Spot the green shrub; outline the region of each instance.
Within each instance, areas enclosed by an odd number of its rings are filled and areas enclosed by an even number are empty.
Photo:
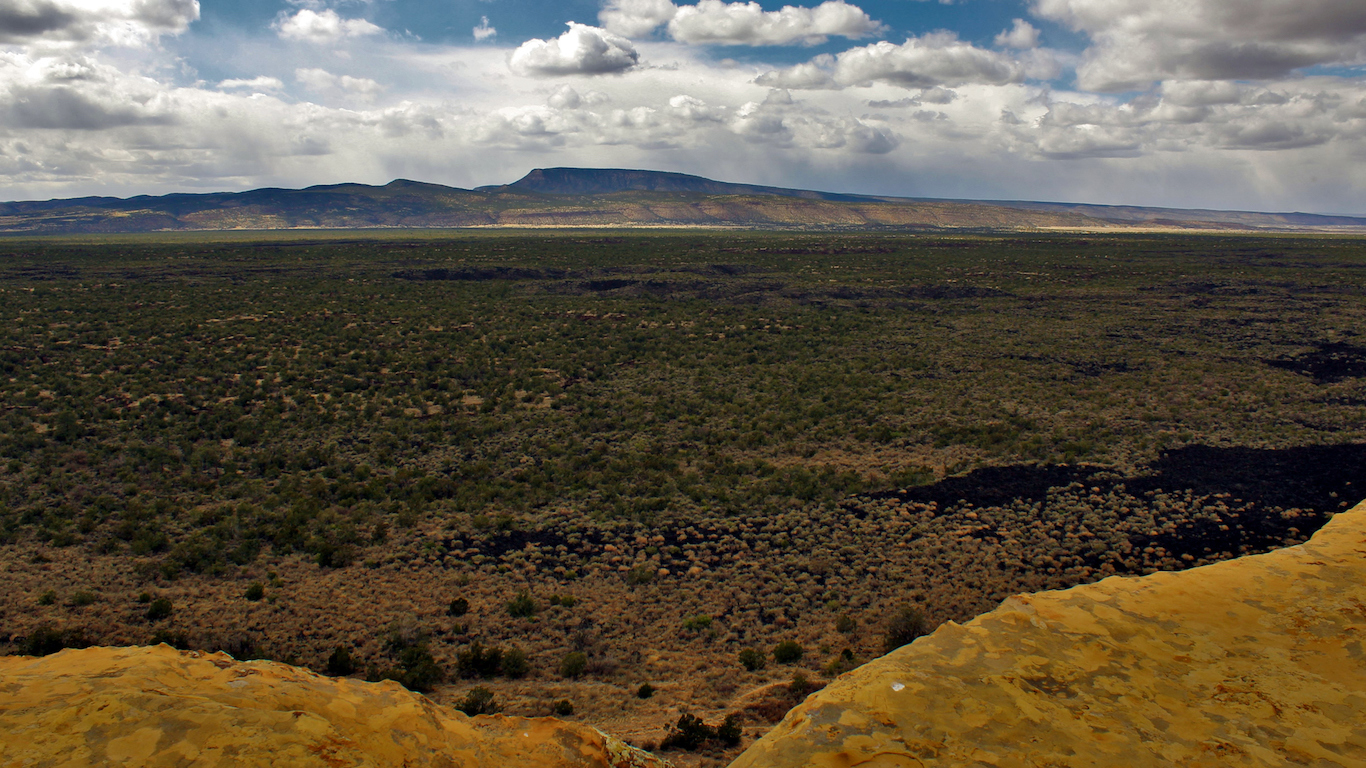
[[[553,703],[553,711],[556,716],[565,717],[573,715],[575,710],[574,705],[568,699],[561,699]]]
[[[461,617],[467,614],[469,610],[469,601],[465,598],[461,597],[452,600],[448,607],[448,615],[452,617]]]
[[[19,650],[22,655],[33,656],[45,656],[70,647],[83,647],[87,645],[79,631],[59,631],[48,625],[44,624],[39,626],[19,643]]]
[[[507,678],[521,678],[529,672],[529,664],[525,652],[514,646],[503,654],[501,662],[501,671]]]
[[[355,672],[356,667],[349,651],[345,646],[338,646],[329,657],[326,664],[327,674],[334,676],[346,676]]]
[[[913,606],[905,606],[900,609],[888,623],[884,636],[884,651],[888,653],[912,642],[927,633],[928,623],[923,611]]]
[[[766,657],[759,650],[752,648],[747,648],[740,651],[738,656],[739,661],[745,669],[752,672],[763,669],[766,665]]]
[[[50,606],[56,603],[57,597],[55,590],[48,590],[40,595],[37,602],[41,606]]]
[[[575,679],[583,675],[586,670],[587,664],[587,656],[581,652],[576,651],[568,653],[564,658],[560,666],[560,673],[563,677]]]
[[[248,586],[244,596],[248,601],[259,601],[265,596],[265,589],[264,584],[258,582],[254,582]]]
[[[625,578],[628,585],[640,585],[650,583],[654,578],[656,574],[654,567],[643,565],[639,565],[631,568],[627,573]]]
[[[641,699],[648,699],[652,697],[656,689],[650,683],[644,683],[637,689],[636,696]]]
[[[739,744],[743,734],[741,726],[735,714],[728,714],[723,721],[716,729],[716,734],[718,739],[728,746],[735,746]]]
[[[788,686],[789,690],[796,696],[803,696],[812,689],[812,685],[804,673],[798,671],[793,677]]]
[[[507,611],[510,616],[518,618],[525,618],[534,616],[538,609],[537,605],[528,592],[521,592],[507,604]]]
[[[857,628],[857,621],[846,613],[842,613],[837,618],[835,624],[836,631],[846,634],[852,633]]]
[[[416,692],[425,692],[445,680],[445,672],[435,660],[425,642],[404,647],[398,654],[399,665],[384,674],[385,678],[397,681],[405,687]]]
[[[704,614],[698,615],[686,618],[683,623],[683,629],[696,632],[709,628],[712,624],[712,617]]]
[[[778,643],[773,650],[773,657],[776,662],[782,664],[792,664],[800,661],[804,654],[804,649],[800,644],[792,640],[785,640]]]
[[[170,599],[162,597],[152,600],[146,614],[146,618],[150,621],[159,621],[167,618],[173,613],[173,605]]]
[[[457,652],[457,665],[460,675],[467,678],[481,677],[486,679],[494,677],[502,668],[504,661],[504,655],[502,649],[495,647],[485,647],[482,643],[475,641],[465,648]],[[526,664],[524,655],[521,663]]]
[[[707,724],[700,718],[685,712],[660,743],[660,749],[669,749],[674,748],[691,751],[699,748],[707,741],[716,737],[716,730]]]
[[[71,596],[68,602],[72,607],[83,607],[88,606],[96,602],[97,597],[94,593],[87,591],[78,591]]]
[[[494,694],[489,689],[479,686],[470,690],[465,697],[455,708],[467,715],[472,716],[497,713],[500,709],[494,698]]]

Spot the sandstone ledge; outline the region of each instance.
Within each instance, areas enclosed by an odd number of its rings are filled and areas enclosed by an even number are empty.
[[[1184,571],[1137,578],[1113,577],[1094,584],[1015,598],[964,625],[948,624],[929,636],[843,676],[790,712],[780,725],[740,756],[731,768],[818,766],[828,768],[975,765],[1065,768],[1088,766],[1366,766],[1366,503],[1337,515],[1306,544]]]
[[[164,645],[151,648],[96,648],[64,651],[44,658],[0,657],[0,766],[315,766],[331,768],[358,766],[438,766],[445,768],[666,768],[667,764],[591,728],[548,718],[469,717],[438,705],[391,682],[375,683],[324,677],[302,669],[267,661],[237,662],[227,655],[177,651]]]

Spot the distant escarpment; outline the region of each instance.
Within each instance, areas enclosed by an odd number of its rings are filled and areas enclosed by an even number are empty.
[[[809,698],[732,764],[732,768],[969,765],[1079,767],[1084,766],[1360,766],[1366,764],[1366,651],[1360,639],[1366,628],[1366,503],[1339,514],[1305,544],[1183,571],[1135,578],[1113,577],[1094,584],[1015,598],[964,625],[949,623],[930,635],[851,672]]]
[[[343,678],[333,679],[283,664],[265,661],[238,662],[226,655],[177,651],[166,647],[70,649],[44,658],[9,657],[0,662],[0,766],[316,766],[323,768],[354,766],[437,766],[446,768],[667,768],[668,764],[591,728],[554,719],[489,716],[470,717],[435,704],[393,682],[367,683]]]

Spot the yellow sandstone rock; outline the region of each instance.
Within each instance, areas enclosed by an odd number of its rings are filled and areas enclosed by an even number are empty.
[[[152,648],[96,648],[64,651],[44,658],[14,657],[0,659],[0,766],[251,766],[340,768],[354,766],[435,766],[447,768],[666,768],[668,764],[588,727],[547,718],[469,717],[437,705],[391,681],[373,684],[347,679],[333,679],[283,664],[263,661],[237,662],[227,655],[177,651],[164,645]]]
[[[1113,577],[1094,584],[1015,598],[964,625],[949,624],[910,645],[846,674],[790,712],[781,724],[741,755],[730,767],[908,768],[912,766],[979,766],[1073,768],[1085,766],[1366,766],[1366,503],[1336,516],[1306,544],[1184,571],[1137,578]]]

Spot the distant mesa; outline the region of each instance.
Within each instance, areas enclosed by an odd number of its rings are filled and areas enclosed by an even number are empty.
[[[537,168],[513,183],[469,190],[401,179],[379,187],[354,183],[314,186],[299,190],[267,188],[232,193],[174,194],[125,198],[101,197],[0,203],[0,234],[59,234],[242,230],[336,229],[568,228],[698,227],[800,230],[962,231],[1097,230],[1152,228],[1184,230],[1325,231],[1366,232],[1366,218],[1292,213],[1257,213],[1018,201],[965,201],[859,195],[717,181],[681,173],[630,169]]]

